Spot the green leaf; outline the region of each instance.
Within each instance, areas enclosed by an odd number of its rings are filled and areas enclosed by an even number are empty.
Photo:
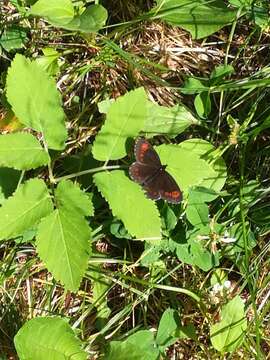
[[[70,212],[74,212],[76,215],[89,216],[94,216],[94,210],[92,202],[88,194],[84,192],[80,189],[79,185],[75,184],[71,181],[67,180],[68,181],[61,181],[58,185],[56,193],[55,192],[57,203],[58,201],[58,206]]]
[[[4,166],[13,168],[19,170],[27,170],[34,169],[40,166],[48,164],[50,160],[49,156],[45,150],[44,151],[37,139],[32,135],[28,133],[15,133],[11,134],[0,135],[0,166]]]
[[[219,156],[218,149],[215,149],[213,145],[206,141],[201,139],[193,139],[187,140],[178,145],[181,147],[181,148],[189,152],[191,152],[195,155],[196,154],[202,159],[204,159],[211,168],[211,175],[210,173],[206,176],[200,184],[201,187],[207,188],[217,193],[222,189],[226,181],[227,175],[227,170],[226,165],[222,157]]]
[[[194,117],[184,106],[178,105],[171,107],[167,107],[156,104],[149,101],[147,105],[148,113],[143,130],[147,137],[152,137],[159,134],[165,134],[172,138],[176,137],[177,135],[181,133],[191,125],[200,123]]]
[[[28,59],[18,53],[14,59],[8,72],[7,81],[7,98],[12,107],[13,111],[22,123],[31,128],[42,133],[50,149],[60,150],[64,148],[67,135],[64,120],[65,116],[61,104],[61,100],[54,81],[38,66],[36,62],[32,62]]]
[[[183,28],[191,32],[193,38],[199,39],[207,36],[217,31],[226,25],[232,22],[236,16],[236,10],[229,10],[222,0],[207,1],[203,0],[157,0],[157,6],[154,10],[155,16],[164,20],[173,25],[181,26]]]
[[[193,226],[198,227],[206,225],[209,223],[209,215],[208,206],[204,203],[200,203],[194,204],[188,204],[186,210],[186,215],[188,220]]]
[[[244,339],[245,333],[247,326],[247,321],[245,317],[244,304],[240,296],[237,296],[223,306],[221,313],[221,321],[215,324],[210,327],[210,331],[211,341],[214,348],[222,353],[228,352],[232,352],[238,348],[242,343]]]
[[[64,285],[66,289],[74,291],[78,290],[79,285],[87,267],[87,264],[90,253],[90,246],[89,241],[91,238],[91,230],[83,215],[89,215],[91,211],[90,203],[87,209],[88,201],[86,194],[69,181],[65,181],[59,184],[55,192],[56,199],[58,204],[56,210],[51,214],[42,220],[38,227],[37,237],[36,239],[38,254],[54,277]]]
[[[79,360],[87,360],[87,354],[82,349],[82,345],[79,339],[77,339],[70,325],[63,319],[55,317],[41,317],[39,318],[35,318],[25,323],[15,336],[14,341],[17,353],[18,353],[20,360]]]
[[[220,83],[221,80],[230,75],[234,73],[234,69],[232,65],[220,65],[216,67],[215,67],[210,76],[210,79],[211,85],[214,84]]]
[[[134,182],[130,181],[123,171],[117,170],[115,171],[98,173],[94,175],[94,181],[99,190],[108,202],[114,216],[121,220],[130,234],[142,240],[155,240],[161,238],[160,231],[161,233],[161,222],[158,211],[154,202],[146,198],[139,185]]]
[[[43,48],[42,51],[44,55],[45,56],[41,56],[36,59],[36,63],[45,71],[52,76],[56,75],[58,73],[59,69],[59,65],[58,63],[60,55],[55,49],[51,48]]]
[[[131,137],[136,137],[143,128],[145,119],[147,114],[146,101],[146,94],[143,88],[138,88],[120,97],[110,106],[105,123],[96,137],[93,147],[93,152],[94,158],[101,161],[116,160],[126,156],[126,140]]]
[[[11,28],[4,29],[1,35],[0,40],[0,44],[6,51],[10,51],[15,49],[19,49],[23,47],[25,42],[26,42],[27,36],[26,30],[20,27],[16,26],[12,26]]]
[[[62,26],[64,28],[70,30],[81,31],[79,32],[88,33],[96,32],[99,30],[105,25],[108,15],[107,11],[103,6],[99,4],[95,4],[95,5],[88,6],[83,12],[82,14],[75,16],[73,20],[69,23]]]
[[[19,187],[12,197],[10,197],[5,201],[0,209],[0,240],[7,239],[21,235],[26,230],[32,227],[38,223],[40,219],[52,212],[53,208],[48,190],[43,180],[37,179],[31,179]]]
[[[167,165],[166,171],[168,171],[174,178],[180,187],[183,192],[187,195],[188,189],[189,187],[203,183],[205,179],[214,177],[215,173],[211,166],[204,160],[195,152],[186,149],[184,143],[186,142],[183,142],[178,145],[168,145],[164,144],[155,148],[159,154],[162,164]]]
[[[205,118],[210,114],[211,110],[211,99],[208,93],[209,92],[203,92],[201,93],[196,95],[194,102],[194,105],[197,113],[201,118]]]
[[[165,310],[165,311],[162,315],[159,325],[157,333],[156,340],[157,344],[161,347],[162,347],[164,351],[168,346],[172,345],[176,340],[177,342],[177,337],[175,337],[175,333],[176,331],[180,326],[181,325],[178,311],[169,308]]]
[[[154,334],[148,330],[137,331],[135,334],[129,336],[126,340],[122,341],[114,341],[110,342],[109,346],[109,350],[106,354],[104,358],[106,360],[152,360],[157,360],[159,356],[159,352],[156,345],[154,338]]]
[[[204,80],[195,78],[193,77],[189,77],[185,82],[183,87],[181,88],[181,92],[184,94],[196,94],[204,92],[208,92],[209,88],[208,84],[208,80]]]
[[[15,191],[21,175],[21,172],[10,168],[1,167],[0,170],[0,185],[1,193],[0,198],[3,196],[5,198],[9,197]],[[0,202],[1,204],[2,202],[2,198]]]
[[[64,25],[70,22],[73,18],[75,14],[73,5],[71,0],[56,0],[52,1],[42,0],[38,0],[31,8],[31,14],[33,15],[42,17],[46,19],[51,23],[55,25]]]

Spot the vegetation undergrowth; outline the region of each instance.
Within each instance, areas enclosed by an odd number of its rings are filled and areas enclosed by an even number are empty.
[[[270,195],[270,128],[269,3],[263,0],[174,0],[140,1],[3,0],[0,5],[0,203],[0,260],[1,264],[0,359],[108,359],[154,360],[159,359],[267,359],[270,348],[269,308],[270,288],[269,273]],[[181,191],[183,201],[168,202],[169,184],[155,173],[148,186],[138,184],[129,176],[129,167],[146,149],[133,151],[137,138],[145,139]],[[163,199],[155,201],[146,196],[154,192],[154,182]]]

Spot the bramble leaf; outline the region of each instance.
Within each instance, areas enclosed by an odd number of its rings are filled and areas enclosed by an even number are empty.
[[[47,188],[43,180],[39,179],[31,179],[19,187],[15,193],[5,201],[0,209],[0,240],[7,239],[21,235],[26,230],[32,227],[38,223],[40,219],[52,212],[53,208],[52,202]]]
[[[49,77],[35,61],[31,61],[18,53],[14,59],[8,72],[7,81],[7,97],[15,114],[23,124],[37,131],[42,132],[45,140],[49,148],[59,150],[64,148],[67,135],[64,119],[65,115],[61,106],[61,100],[53,79]]]
[[[41,146],[37,139],[32,135],[28,133],[15,133],[11,134],[0,135],[0,166],[8,167],[13,168],[19,170],[25,170],[34,169],[40,166],[48,164],[50,160],[49,156],[45,150]]]
[[[115,170],[116,171],[98,173],[94,175],[94,181],[99,190],[107,201],[112,211],[113,215],[120,219],[124,224],[128,232],[132,235],[142,240],[156,240],[161,238],[161,222],[158,211],[154,202],[146,198],[139,185],[133,182],[127,177],[123,171]]]
[[[126,156],[126,140],[130,137],[136,137],[143,128],[147,113],[146,102],[147,101],[145,92],[143,88],[138,88],[120,97],[114,102],[110,106],[105,123],[96,137],[93,147],[93,154],[94,158],[101,161],[116,160]]]
[[[82,345],[79,339],[75,335],[71,327],[65,320],[58,317],[41,317],[32,319],[24,324],[20,330],[17,333],[14,339],[15,346],[20,359],[21,360],[37,360],[35,359],[44,360],[66,360],[70,359],[75,360],[87,360],[87,354],[82,349]]]
[[[65,181],[59,184],[55,192],[57,203],[57,209],[51,214],[42,220],[38,227],[36,241],[38,253],[40,257],[44,262],[49,271],[52,273],[56,280],[60,281],[66,288],[72,291],[77,290],[87,267],[87,263],[91,250],[89,242],[91,238],[91,230],[84,216],[90,214],[91,210],[91,204],[89,201],[89,210],[86,208],[88,200],[86,194],[70,181]]]

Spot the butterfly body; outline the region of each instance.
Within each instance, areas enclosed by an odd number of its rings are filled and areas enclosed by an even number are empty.
[[[136,161],[129,167],[129,172],[131,179],[140,184],[146,192],[147,197],[154,200],[163,199],[173,203],[179,203],[182,198],[181,192],[175,180],[166,170],[166,165],[162,165],[159,156],[150,143],[145,138],[140,138],[136,141],[134,150]]]

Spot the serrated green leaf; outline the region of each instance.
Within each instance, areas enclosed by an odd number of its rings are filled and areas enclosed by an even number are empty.
[[[70,22],[73,18],[75,14],[73,5],[71,0],[56,0],[52,1],[42,0],[38,0],[31,8],[30,14],[42,17],[46,19],[51,23],[55,25],[64,25]]]
[[[136,137],[143,128],[145,119],[147,114],[147,110],[146,105],[147,101],[145,92],[143,88],[139,88],[129,92],[123,96],[119,97],[114,103],[112,103],[109,109],[105,123],[96,137],[93,147],[93,154],[94,158],[101,161],[116,160],[126,156],[126,140],[131,137]]]
[[[2,204],[2,200],[3,202],[5,197],[6,198],[10,196],[15,191],[19,181],[21,174],[21,172],[17,170],[10,168],[1,167],[0,170],[0,194],[1,192],[0,198],[1,198],[0,203]],[[3,194],[3,200],[1,197],[2,197]]]
[[[173,107],[169,107],[161,106],[152,102],[148,101],[147,105],[148,113],[143,130],[147,137],[152,137],[159,134],[165,134],[172,138],[183,132],[188,127],[193,124],[199,124],[198,120],[183,106],[177,105]]]
[[[47,187],[43,180],[37,179],[31,179],[19,187],[12,197],[8,198],[0,209],[0,240],[7,239],[21,235],[26,230],[37,224],[41,219],[49,214],[53,209],[52,202]]]
[[[203,0],[157,0],[157,6],[154,10],[155,16],[164,20],[173,25],[177,25],[191,32],[193,38],[197,39],[200,38],[205,37],[217,31],[234,20],[236,16],[236,10],[232,10],[227,7],[222,0],[207,1]]]
[[[211,178],[216,174],[210,165],[193,151],[187,151],[182,145],[182,143],[178,145],[168,145],[164,144],[155,148],[159,154],[162,164],[167,165],[166,171],[168,171],[174,178],[179,185],[182,191],[187,195],[188,189],[189,187],[200,184],[207,178]]]
[[[64,28],[70,30],[76,30],[85,33],[89,33],[96,32],[102,28],[105,24],[108,16],[107,10],[101,5],[99,4],[95,4],[87,7],[82,14],[75,16],[73,20],[69,23],[62,26]]]
[[[93,205],[89,196],[89,195],[80,189],[79,185],[73,183],[72,181],[66,180],[59,183],[55,192],[56,199],[59,206],[66,210],[70,212],[74,212],[78,215],[87,216],[91,216],[94,214],[94,210]]]
[[[244,308],[244,304],[240,296],[237,296],[223,306],[221,313],[221,321],[211,326],[210,331],[211,341],[214,348],[222,353],[231,352],[237,349],[242,343],[244,339],[245,333],[247,326],[247,321],[245,315]]]
[[[222,189],[226,181],[227,175],[227,170],[226,165],[222,157],[216,153],[217,149],[215,149],[213,145],[206,141],[201,139],[197,139],[193,139],[187,140],[179,144],[181,148],[198,155],[202,159],[204,159],[211,168],[212,174],[209,173],[203,180],[200,184],[201,187],[208,188],[217,193]]]
[[[65,208],[59,208],[42,220],[38,227],[36,241],[38,253],[40,257],[48,269],[53,275],[56,280],[61,282],[67,290],[77,291],[83,276],[87,267],[87,263],[90,253],[90,245],[89,241],[91,237],[91,233],[90,228],[86,220],[80,214],[76,215],[73,211],[72,214]]]
[[[157,360],[159,356],[159,352],[154,339],[154,335],[151,331],[147,330],[137,331],[135,334],[129,336],[126,340],[122,341],[114,341],[110,342],[108,351],[105,355],[104,360],[143,360]]]
[[[36,62],[32,62],[28,59],[18,53],[14,59],[8,72],[7,81],[7,98],[12,107],[13,111],[22,123],[35,130],[43,133],[44,138],[50,149],[60,150],[64,148],[67,135],[64,120],[65,116],[61,104],[61,100],[54,81],[40,67]]]
[[[50,159],[48,153],[43,149],[37,139],[32,135],[28,133],[15,133],[11,134],[0,135],[0,166],[10,167],[19,170],[25,170],[34,169],[40,166],[49,164]]]
[[[94,181],[99,190],[108,202],[114,216],[115,216],[121,220],[130,234],[142,240],[155,240],[161,238],[160,231],[161,233],[161,222],[158,211],[154,202],[146,198],[139,185],[133,182],[127,177],[123,171],[115,170],[116,171],[98,173],[94,175]]]
[[[87,360],[87,354],[82,349],[82,345],[79,339],[77,339],[70,325],[63,319],[55,317],[44,317],[42,318],[35,318],[25,323],[15,336],[14,341],[17,353],[18,353],[20,360],[79,360]]]

